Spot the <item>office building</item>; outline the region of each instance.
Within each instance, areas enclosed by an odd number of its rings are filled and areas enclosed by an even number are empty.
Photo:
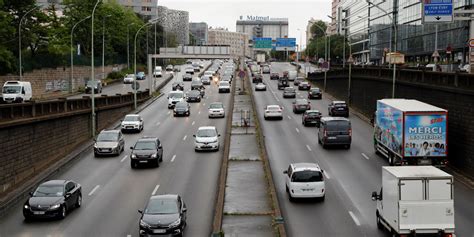
[[[202,45],[207,44],[208,40],[208,24],[204,22],[202,22],[196,23],[192,22],[190,23],[189,24],[189,29],[190,33],[194,38],[196,40],[196,44],[198,45]]]
[[[369,46],[369,12],[368,3],[365,1],[343,0],[339,2],[339,7],[343,10],[339,10],[343,13],[336,24],[343,26],[343,24],[346,25],[346,29],[345,33],[347,38],[348,43],[350,46],[349,50],[351,51],[353,57],[355,62],[360,63],[364,63],[369,61],[369,55],[370,51]]]
[[[239,20],[236,21],[236,32],[241,33],[245,33],[249,35],[251,39],[258,37],[263,37],[275,39],[278,38],[283,38],[288,37],[289,25],[287,18],[272,18],[268,17],[248,16],[244,19],[242,15]]]
[[[249,35],[245,33],[231,32],[226,29],[220,28],[214,29],[210,28],[208,31],[208,45],[230,45],[230,54],[235,57],[239,57],[246,56],[251,57],[252,53],[248,43],[249,41]]]
[[[341,1],[342,0],[332,0],[331,13],[331,21],[329,29],[329,34],[334,34],[338,33],[338,29],[337,28],[338,24],[336,24],[337,20],[339,16],[339,5]]]
[[[163,26],[165,32],[174,34],[176,37],[178,45],[185,45],[189,44],[189,14],[187,11],[175,10],[162,6],[158,6],[158,13],[157,17],[158,19],[158,23]]]

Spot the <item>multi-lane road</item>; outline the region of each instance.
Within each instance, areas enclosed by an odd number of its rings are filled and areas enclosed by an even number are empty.
[[[188,206],[188,225],[185,233],[189,236],[208,236],[211,232],[217,182],[223,149],[218,152],[195,153],[193,135],[199,126],[215,125],[221,134],[225,133],[225,119],[208,119],[207,107],[211,102],[222,101],[228,109],[230,100],[230,94],[218,94],[217,87],[213,82],[212,86],[207,86],[205,99],[200,103],[191,103],[191,117],[173,117],[172,110],[168,110],[166,95],[160,98],[139,113],[145,121],[145,128],[140,134],[125,134],[126,150],[118,157],[107,157],[95,158],[91,149],[81,157],[69,168],[53,178],[58,179],[71,179],[81,184],[83,192],[83,204],[81,208],[73,210],[63,221],[52,221],[25,222],[21,211],[22,205],[13,206],[10,212],[0,220],[0,236],[115,236],[138,236],[138,226],[139,216],[138,209],[142,209],[151,195],[171,193],[181,195]],[[131,169],[129,160],[130,148],[141,136],[157,136],[162,142],[164,150],[164,162],[157,168]],[[171,91],[171,82],[161,91],[166,92]],[[190,83],[185,81],[185,90],[190,89]],[[182,78],[180,73],[172,81]]]

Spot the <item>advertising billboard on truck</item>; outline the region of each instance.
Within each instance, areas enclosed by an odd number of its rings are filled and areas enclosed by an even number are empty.
[[[403,112],[399,110],[395,109],[388,105],[384,103],[378,102],[377,104],[375,133],[375,137],[378,142],[382,144],[393,152],[401,155],[402,148],[403,122]]]
[[[404,150],[405,157],[411,157],[436,156],[447,157],[447,118],[446,114],[437,114],[423,115],[417,114],[419,115],[405,115],[405,143]]]

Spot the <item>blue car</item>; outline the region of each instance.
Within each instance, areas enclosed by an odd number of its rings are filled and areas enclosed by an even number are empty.
[[[138,72],[136,77],[138,81],[139,80],[145,80],[146,78],[146,76],[144,72]]]

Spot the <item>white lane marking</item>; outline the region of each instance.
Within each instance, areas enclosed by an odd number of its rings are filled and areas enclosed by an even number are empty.
[[[156,125],[156,126],[160,126],[161,122],[157,122]]]
[[[161,185],[156,185],[152,193],[152,196],[155,195],[160,186]]]
[[[288,119],[292,120],[291,119],[291,116],[288,115],[288,117],[287,115]]]
[[[312,151],[309,145],[306,145],[306,148],[310,151]]]
[[[274,98],[279,102],[281,101],[277,98]]]
[[[326,170],[325,169],[323,173],[326,178],[326,179],[330,179],[330,177]]]
[[[167,115],[168,113],[168,116],[171,112],[172,111],[168,111]]]
[[[129,234],[128,236],[127,234],[127,237],[131,237],[133,236]]]
[[[300,133],[300,130],[297,128],[295,128],[296,132],[299,133]]]
[[[187,137],[187,136],[186,134],[183,138],[183,141],[185,141]]]
[[[207,105],[205,104],[207,103],[203,103],[203,106]]]
[[[198,114],[201,114],[201,111],[199,111]]]
[[[120,162],[122,163],[123,162],[129,157],[127,155],[123,157]]]
[[[174,161],[176,157],[176,155],[173,155],[172,159],[171,157],[171,162],[175,162]]]
[[[98,185],[93,188],[95,189],[92,189],[90,193],[87,195],[89,196],[93,195],[96,190],[99,189],[100,185]]]
[[[360,222],[359,221],[355,215],[352,211],[349,211],[349,213],[353,220],[357,226],[360,226]]]
[[[361,154],[365,159],[369,160],[370,159],[366,154],[362,153]]]
[[[195,123],[195,121],[193,121],[192,124],[193,126]]]

